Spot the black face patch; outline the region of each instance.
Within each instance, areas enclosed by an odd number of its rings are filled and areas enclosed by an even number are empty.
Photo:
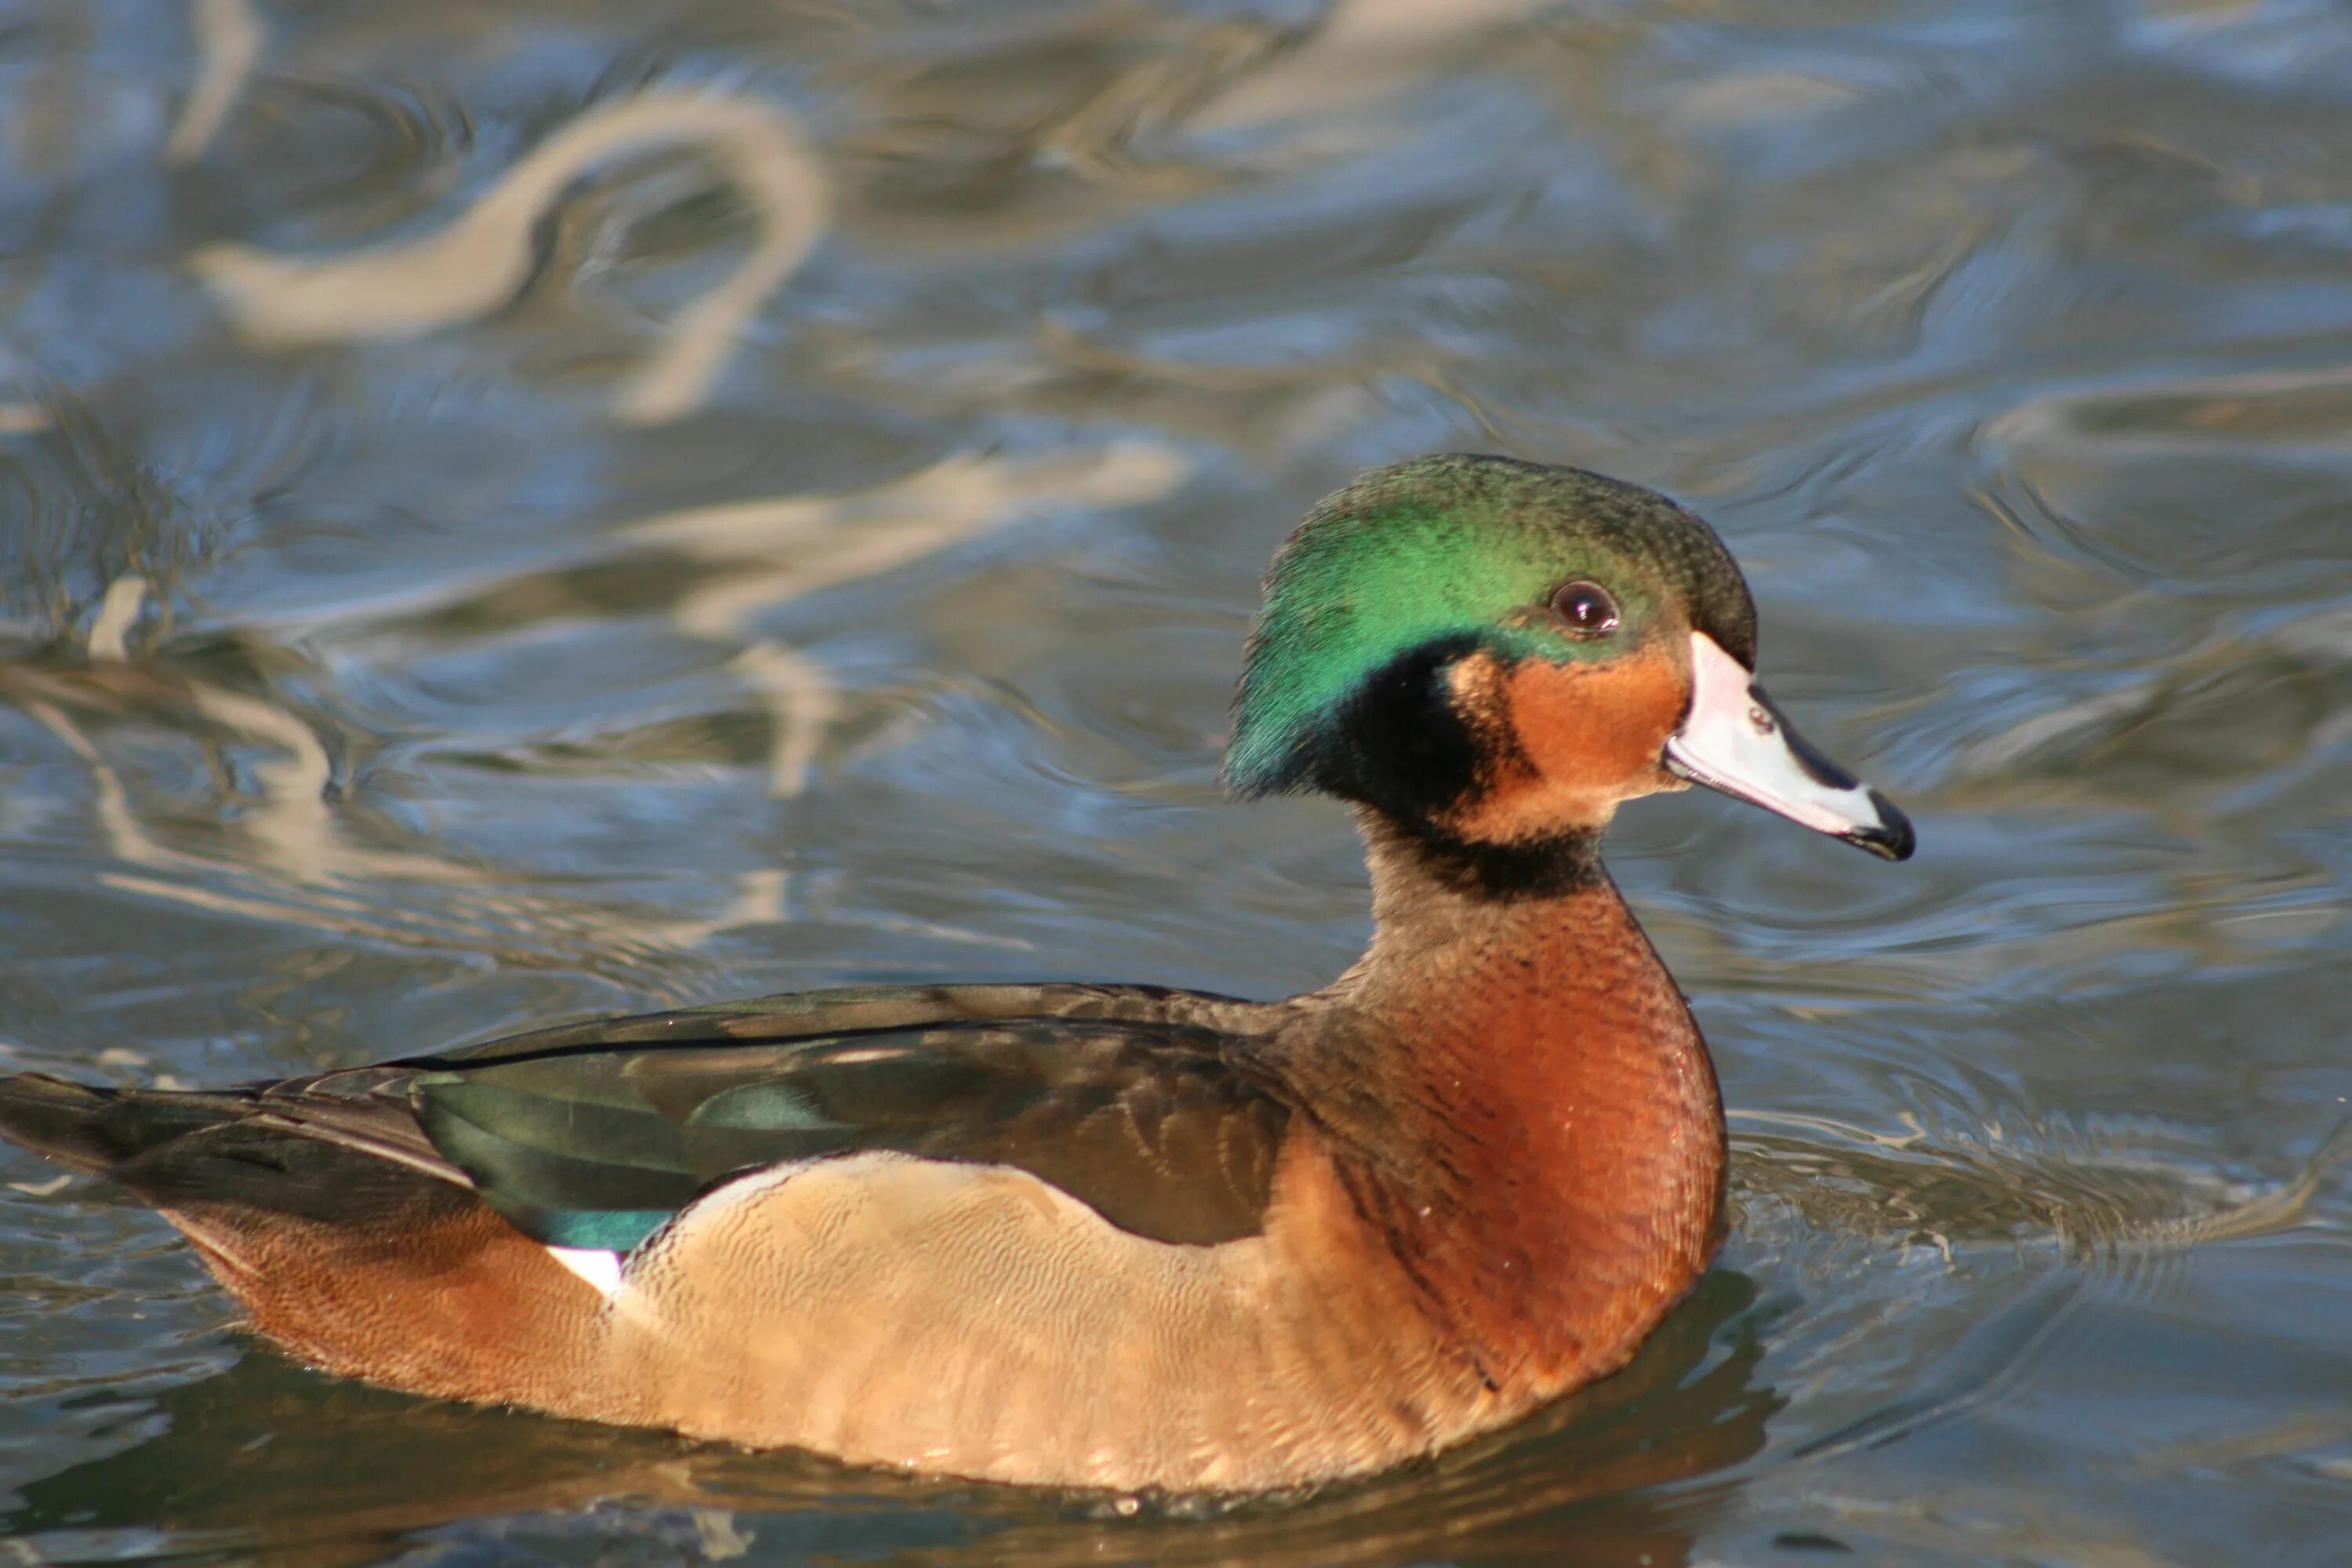
[[[1600,875],[1599,834],[1578,831],[1525,843],[1494,844],[1472,840],[1442,825],[1470,810],[1503,773],[1525,763],[1504,722],[1482,724],[1462,710],[1454,676],[1465,660],[1488,651],[1477,637],[1467,635],[1424,645],[1392,660],[1357,688],[1311,735],[1302,784],[1372,807],[1406,833],[1438,879],[1460,890],[1495,898],[1541,896],[1592,883]]]
[[[1301,784],[1370,806],[1403,826],[1418,825],[1452,812],[1490,781],[1496,763],[1491,745],[1457,710],[1451,676],[1455,665],[1482,648],[1475,635],[1433,641],[1399,656],[1364,679],[1310,732],[1305,744]]]

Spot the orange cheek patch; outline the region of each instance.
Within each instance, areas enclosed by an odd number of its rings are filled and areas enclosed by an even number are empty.
[[[1601,666],[1559,665],[1533,658],[1507,671],[1486,658],[1457,671],[1456,695],[1475,729],[1506,729],[1519,756],[1498,768],[1488,787],[1447,825],[1472,838],[1507,843],[1571,827],[1604,825],[1620,801],[1657,788],[1661,751],[1684,713],[1689,679],[1666,645],[1660,644]]]

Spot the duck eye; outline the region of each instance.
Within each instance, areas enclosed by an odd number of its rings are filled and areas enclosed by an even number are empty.
[[[1612,634],[1620,624],[1620,611],[1615,598],[1599,584],[1587,580],[1575,580],[1561,586],[1551,595],[1550,607],[1554,616],[1570,635],[1584,638],[1600,638]]]

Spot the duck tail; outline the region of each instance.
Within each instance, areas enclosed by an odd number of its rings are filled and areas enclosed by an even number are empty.
[[[188,1134],[219,1126],[237,1114],[205,1096],[136,1090],[120,1091],[76,1084],[38,1073],[0,1079],[0,1137],[83,1173],[105,1175]]]
[[[328,1078],[362,1093],[339,1095],[325,1079],[208,1091],[96,1089],[37,1074],[0,1079],[0,1137],[79,1171],[108,1179],[163,1213],[261,1329],[305,1358],[333,1370],[423,1392],[493,1402],[557,1404],[577,1378],[603,1297],[547,1249],[502,1220],[427,1142],[404,1105],[396,1071],[383,1096],[363,1092],[386,1075],[369,1069]]]
[[[110,1089],[31,1073],[0,1079],[0,1137],[80,1172],[111,1180],[150,1205],[178,1214],[194,1205],[274,1213],[323,1222],[363,1226],[380,1218],[387,1205],[397,1207],[415,1185],[459,1188],[472,1203],[470,1183],[427,1143],[401,1096],[356,1100],[300,1092],[321,1079],[214,1090]]]

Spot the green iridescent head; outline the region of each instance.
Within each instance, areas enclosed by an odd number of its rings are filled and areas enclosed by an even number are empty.
[[[1224,774],[1238,795],[1317,789],[1383,805],[1390,778],[1436,759],[1415,756],[1416,748],[1458,743],[1443,714],[1415,711],[1447,705],[1441,689],[1448,667],[1481,649],[1507,668],[1532,658],[1564,665],[1604,663],[1699,629],[1750,668],[1755,655],[1754,609],[1737,566],[1706,523],[1656,492],[1588,472],[1489,456],[1450,454],[1412,459],[1372,471],[1318,504],[1279,551],[1267,578],[1265,606],[1252,635]],[[1609,637],[1585,636],[1552,605],[1566,584],[1600,585],[1617,620]]]

